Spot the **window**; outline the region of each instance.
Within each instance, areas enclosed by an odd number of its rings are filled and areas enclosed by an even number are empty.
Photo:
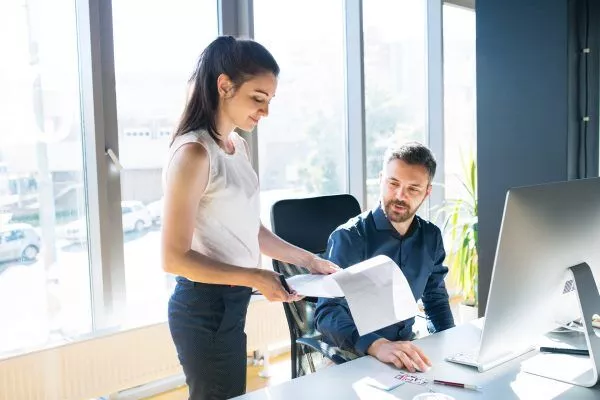
[[[378,176],[381,169],[384,151],[389,145],[409,140],[417,140],[426,144],[426,56],[426,10],[424,2],[419,0],[386,0],[377,2],[369,1],[363,2],[365,94],[367,185],[367,207],[371,208],[378,204],[379,192]]]
[[[444,112],[445,136],[444,140],[445,180],[445,199],[457,199],[464,198],[467,194],[463,185],[466,179],[464,165],[476,159],[476,114],[475,31],[475,14],[474,10],[451,5],[443,5],[444,72]]]
[[[123,203],[123,217],[125,272],[127,300],[127,324],[132,325],[166,319],[167,299],[171,292],[173,279],[162,271],[160,260],[160,221],[162,190],[161,174],[164,160],[168,150],[170,133],[175,127],[183,109],[187,92],[187,84],[201,52],[218,34],[216,0],[175,0],[168,2],[140,0],[120,0],[112,2],[120,162],[124,168],[121,172],[121,192]]]
[[[75,3],[71,0],[38,1],[16,0],[0,2],[0,180],[0,353],[16,352],[92,331],[91,285],[94,293],[104,293],[101,268],[118,267],[124,260],[127,307],[125,327],[163,320],[174,279],[161,271],[159,247],[162,205],[161,173],[171,134],[182,111],[187,91],[187,83],[200,53],[218,34],[217,0],[175,0],[171,1],[121,0],[111,2],[114,39],[100,34],[106,27],[103,17],[99,27],[77,25]],[[270,115],[258,125],[257,136],[263,224],[270,226],[270,207],[276,200],[347,192],[348,171],[346,121],[344,0],[285,2],[274,0],[254,0],[254,37],[271,51],[281,67],[277,96],[271,102]],[[424,0],[363,1],[364,27],[367,187],[369,208],[376,204],[379,190],[377,180],[384,149],[392,142],[415,140],[426,142],[426,9]],[[107,51],[114,47],[119,145],[121,199],[109,192],[110,207],[121,200],[124,256],[105,261],[105,241],[94,236],[112,232],[113,209],[100,208],[101,215],[88,215],[86,204],[96,204],[95,193],[106,194],[94,183],[93,166],[85,162],[102,154],[84,154],[87,137],[113,139],[111,131],[90,130],[91,120],[82,120],[81,103],[88,111],[90,83],[86,45],[78,55],[78,37],[85,38],[90,31],[93,51],[102,49],[102,63],[111,58]],[[475,149],[474,12],[444,5],[446,153],[446,197],[459,197],[461,164],[456,155]],[[92,90],[94,99],[108,105],[106,114],[98,111],[97,127],[112,126],[110,105],[115,101],[104,79]],[[94,302],[95,324],[103,328],[102,304],[101,300]],[[122,293],[120,278],[115,278],[108,291]],[[101,64],[102,73],[110,72],[111,65]],[[108,181],[100,170],[98,182]]]
[[[254,0],[254,21],[255,39],[266,47],[275,57],[281,69],[276,97],[271,101],[270,114],[258,127],[259,176],[261,185],[261,218],[266,227],[270,227],[270,208],[275,201],[285,198],[294,198],[341,193],[346,192],[346,162],[344,50],[344,2],[340,0],[288,2],[273,0]]]
[[[66,238],[69,225],[86,219],[83,172],[83,154],[79,90],[78,52],[75,2],[66,0],[40,1],[15,0],[0,2],[0,51],[3,55],[0,67],[0,237],[0,353],[21,351],[91,331],[90,268],[85,230],[81,241],[74,243]]]

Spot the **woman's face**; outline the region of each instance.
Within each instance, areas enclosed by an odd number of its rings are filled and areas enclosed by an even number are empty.
[[[224,75],[219,76],[218,81],[218,87],[220,99],[221,115],[236,127],[248,132],[252,131],[256,126],[262,117],[268,116],[269,110],[269,103],[274,96],[277,88],[277,78],[271,73],[265,73],[254,77],[248,80],[235,90],[232,84],[228,77]]]

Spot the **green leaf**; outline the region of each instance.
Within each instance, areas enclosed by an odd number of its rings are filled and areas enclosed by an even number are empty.
[[[477,247],[478,239],[478,212],[477,189],[477,166],[475,157],[471,154],[466,158],[461,150],[461,160],[464,174],[461,183],[466,193],[465,198],[455,199],[447,199],[438,211],[445,213],[443,224],[443,231],[449,246],[448,252],[447,263],[452,275],[461,291],[466,303],[477,305],[478,259]]]

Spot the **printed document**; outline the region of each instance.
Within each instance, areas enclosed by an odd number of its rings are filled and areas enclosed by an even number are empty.
[[[347,301],[354,321],[361,336],[398,322],[414,317],[418,311],[416,302],[406,278],[396,263],[387,256],[380,255],[354,265],[330,275],[297,275],[287,279],[288,284],[301,295],[316,297],[345,297]]]

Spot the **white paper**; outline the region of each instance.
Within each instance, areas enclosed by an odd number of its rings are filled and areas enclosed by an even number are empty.
[[[301,275],[292,277],[287,280],[290,286],[303,296],[325,297],[345,297],[347,301],[354,321],[360,335],[364,335],[401,321],[414,317],[418,311],[416,302],[406,278],[396,263],[387,256],[380,255],[349,267],[330,275]]]
[[[409,285],[404,275],[395,262],[388,257],[380,255],[349,267],[337,273],[333,277],[341,288],[345,295],[356,326],[361,336],[401,321],[414,317],[418,311],[417,305]]]
[[[379,373],[372,376],[365,377],[363,381],[366,384],[371,386],[382,390],[389,391],[394,389],[404,384],[404,382],[397,379],[398,373],[397,371],[391,371],[386,373]]]
[[[327,298],[340,297],[344,297],[344,294],[339,286],[334,279],[331,278],[331,275],[324,275],[304,274],[294,276],[287,279],[288,285],[298,293],[303,296],[322,297]]]

